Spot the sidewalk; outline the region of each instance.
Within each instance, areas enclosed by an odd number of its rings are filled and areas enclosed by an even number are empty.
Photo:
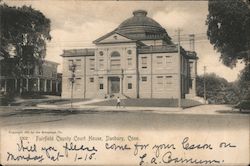
[[[118,108],[115,106],[107,106],[87,105],[88,104],[89,104],[101,101],[110,100],[108,99],[95,99],[87,101],[73,103],[73,108],[70,107],[70,104],[56,105],[38,104],[37,107],[33,107],[33,109],[53,109],[68,110],[87,111],[108,112],[134,112],[132,113],[139,112],[148,113],[173,114],[171,113],[178,114],[198,114],[202,115],[206,114],[215,115],[236,114],[234,113],[240,114],[239,111],[233,111],[231,107],[227,105],[201,105],[184,109],[183,108],[175,107],[124,107],[122,106]],[[246,114],[244,115],[248,115],[250,114]]]
[[[98,102],[110,100],[108,99],[94,99],[90,100],[78,102],[75,102],[73,103],[74,107],[80,107],[85,105],[86,104],[90,104]],[[69,107],[72,105],[70,104],[65,104],[61,106],[65,107]]]

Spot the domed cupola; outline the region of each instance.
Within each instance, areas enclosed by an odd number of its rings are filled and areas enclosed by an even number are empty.
[[[147,11],[143,10],[137,10],[133,12],[133,17],[129,18],[121,23],[117,29],[116,31],[119,33],[124,35],[132,39],[136,40],[140,40],[159,39],[165,39],[170,40],[170,39],[166,31],[161,25],[151,18],[147,17]]]

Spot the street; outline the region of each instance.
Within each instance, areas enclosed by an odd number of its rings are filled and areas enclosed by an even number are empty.
[[[16,142],[20,136],[29,138],[30,141],[37,142],[37,146],[47,145],[35,139],[48,139],[54,137],[54,141],[47,141],[51,145],[60,146],[66,141],[72,141],[73,138],[77,143],[84,143],[88,145],[93,145],[102,149],[105,144],[110,144],[110,146],[119,145],[124,142],[115,139],[123,139],[129,141],[128,146],[134,146],[138,141],[141,143],[150,143],[150,147],[156,144],[167,143],[171,142],[178,146],[184,138],[198,143],[209,144],[214,147],[214,150],[204,150],[200,151],[199,149],[186,152],[180,149],[173,151],[174,155],[184,156],[196,156],[197,159],[201,158],[210,159],[218,159],[218,162],[234,165],[247,165],[249,162],[249,113],[245,113],[233,112],[222,105],[204,105],[181,110],[172,111],[167,109],[155,111],[148,109],[140,109],[136,110],[125,108],[118,109],[114,107],[99,109],[94,108],[84,109],[43,109],[35,107],[26,108],[22,107],[6,107],[0,111],[0,120],[2,132],[1,138],[6,142],[13,142],[10,146],[15,149]],[[121,160],[111,162],[119,164],[129,161],[130,164],[139,164],[139,156],[134,157],[132,161],[130,152],[124,153],[120,152],[115,153],[106,151],[100,155],[100,151],[96,156],[98,159],[95,164],[101,163],[108,165],[112,159],[112,155],[117,155]],[[224,147],[228,144],[232,144],[235,148],[225,149],[227,148],[219,148],[223,143]],[[150,162],[149,156],[145,160],[145,162]],[[30,134],[31,131],[40,134]],[[70,163],[70,158],[64,162]],[[155,153],[147,152],[150,156]],[[1,153],[5,154],[8,152],[4,151]],[[6,156],[1,159],[5,161]],[[28,130],[29,134],[25,134]],[[222,152],[225,156],[221,156]]]
[[[203,130],[208,129],[214,130],[218,129],[222,130],[227,129],[249,129],[249,113],[228,112],[230,110],[217,110],[217,114],[212,112],[208,109],[224,109],[224,107],[218,106],[199,106],[181,110],[183,111],[163,111],[156,113],[150,110],[135,110],[110,108],[110,111],[100,111],[96,109],[84,109],[86,110],[76,109],[71,110],[65,109],[39,109],[35,108],[25,109],[21,107],[2,107],[0,113],[0,123],[1,127],[23,127],[44,128],[49,127],[62,128],[66,127],[89,128],[94,128],[135,129],[147,129],[158,130],[167,128],[176,129],[188,129]]]

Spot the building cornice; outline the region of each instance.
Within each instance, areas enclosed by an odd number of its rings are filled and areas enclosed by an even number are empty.
[[[59,56],[66,57],[73,57],[88,56],[94,56],[95,54],[95,50],[97,49],[91,48],[88,48],[84,49],[77,49],[63,50],[63,54],[62,54]]]

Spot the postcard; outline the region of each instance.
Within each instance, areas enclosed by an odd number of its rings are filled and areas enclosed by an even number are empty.
[[[179,165],[235,165],[244,166],[250,164],[250,115],[249,75],[250,7],[249,1],[212,1],[112,1],[56,0],[52,1],[4,0],[0,2],[0,48],[0,165]]]

